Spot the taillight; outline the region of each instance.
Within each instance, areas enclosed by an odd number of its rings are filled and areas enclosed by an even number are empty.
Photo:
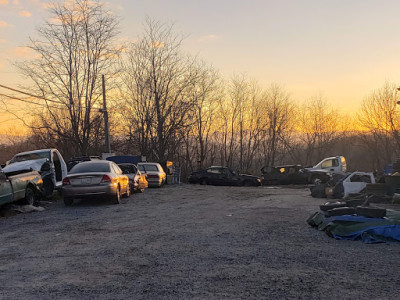
[[[62,181],[62,182],[63,187],[65,185],[70,185],[70,181],[66,176]]]
[[[110,176],[108,175],[103,175],[101,182],[101,183],[105,183],[112,182],[112,180]]]

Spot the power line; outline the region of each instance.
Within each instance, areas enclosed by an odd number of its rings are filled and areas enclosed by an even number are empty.
[[[20,101],[31,104],[33,104],[45,107],[46,105],[30,101],[23,99],[17,97],[4,94],[0,93],[0,96],[6,97],[12,99]]]
[[[35,95],[22,91],[9,87],[5,86],[1,84],[0,83],[0,87],[20,93],[36,98],[51,102],[58,103],[60,102],[57,101],[44,98],[46,97],[38,96]]]

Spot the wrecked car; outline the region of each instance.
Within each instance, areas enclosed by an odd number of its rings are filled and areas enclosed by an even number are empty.
[[[194,184],[198,183],[202,185],[211,185],[234,186],[260,186],[261,182],[260,178],[251,175],[241,174],[236,173],[228,167],[217,166],[213,166],[206,169],[203,169],[192,173],[188,178],[188,182]]]
[[[316,169],[311,172],[300,165],[281,165],[279,166],[265,166],[261,169],[262,175],[261,179],[263,185],[271,185],[304,184],[311,183],[315,184],[319,184],[327,182],[331,179],[331,173],[323,170],[318,170]]]
[[[54,190],[62,187],[62,179],[67,176],[67,166],[60,152],[56,149],[42,149],[40,150],[28,151],[17,154],[11,159],[3,170],[6,173],[17,172],[23,170],[34,170],[39,172],[43,180],[43,192],[44,196],[51,196]]]
[[[263,185],[273,185],[302,184],[308,184],[308,174],[305,173],[303,167],[300,165],[282,165],[280,166],[264,166],[261,170],[262,174],[261,179]]]
[[[134,191],[143,193],[146,188],[148,188],[148,182],[145,174],[142,174],[135,164],[127,163],[120,163],[118,165],[124,174],[129,178],[130,187],[131,191]]]
[[[367,184],[375,184],[375,179],[373,173],[367,172],[362,172],[356,171],[346,176],[342,175],[339,178],[339,174],[335,174],[337,175],[336,179],[334,178],[329,182],[325,184],[317,185],[310,188],[312,197],[324,198],[329,195],[335,198],[345,198],[352,194],[360,193],[362,191],[367,187]]]
[[[26,170],[22,170],[17,172],[13,172],[5,173],[0,166],[0,205],[2,205],[16,201],[23,200],[25,204],[32,205],[36,203],[41,197],[42,193],[41,189],[42,187],[43,181],[40,175],[37,171]]]

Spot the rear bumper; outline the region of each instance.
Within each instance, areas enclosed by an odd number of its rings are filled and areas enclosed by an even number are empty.
[[[147,178],[148,186],[151,187],[158,187],[162,186],[163,182],[164,184],[165,179],[159,178]]]
[[[90,186],[63,186],[62,189],[62,194],[64,197],[79,198],[94,196],[111,196],[116,194],[117,192],[117,185],[109,184],[108,185]]]

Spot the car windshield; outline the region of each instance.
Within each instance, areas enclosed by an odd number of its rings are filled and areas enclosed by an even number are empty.
[[[144,165],[139,165],[139,170],[142,171],[159,171],[157,167],[157,165],[151,164],[148,164]]]
[[[124,174],[129,174],[136,173],[136,167],[133,165],[117,165],[120,167]]]
[[[32,160],[36,160],[45,158],[49,160],[50,160],[50,151],[42,151],[44,152],[39,152],[23,154],[19,155],[16,156],[11,159],[10,163],[18,162]]]
[[[110,167],[109,163],[80,163],[76,165],[71,169],[70,173],[79,173],[98,172],[110,172]]]

